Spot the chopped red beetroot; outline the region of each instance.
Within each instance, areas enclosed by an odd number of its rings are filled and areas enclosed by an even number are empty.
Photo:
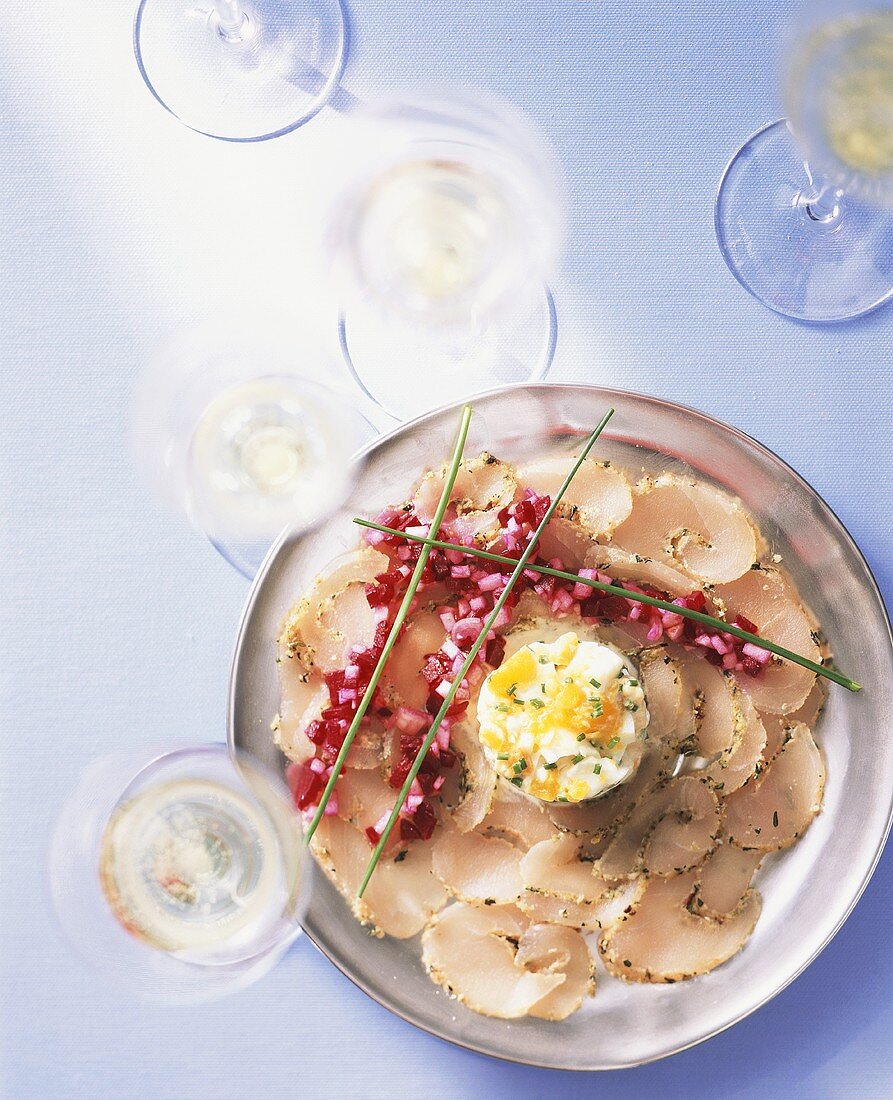
[[[291,791],[294,804],[299,811],[303,811],[317,805],[325,787],[325,780],[322,774],[318,774],[303,764],[290,764],[286,770],[286,780]]]
[[[504,636],[497,636],[489,641],[485,647],[485,659],[488,665],[495,668],[500,666],[504,657],[506,646],[506,642]]]
[[[437,820],[436,813],[433,806],[427,799],[423,799],[416,808],[409,814],[400,814],[400,835],[402,840],[428,840],[433,834]]]
[[[432,689],[452,673],[452,660],[441,651],[437,653],[426,655],[424,664],[420,673]]]

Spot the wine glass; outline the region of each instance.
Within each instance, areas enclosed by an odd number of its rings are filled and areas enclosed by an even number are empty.
[[[284,134],[310,119],[329,99],[343,70],[346,42],[345,20],[340,0],[140,0],[134,26],[134,50],[141,75],[157,100],[185,125],[208,136],[242,142],[262,140]]]
[[[279,960],[300,932],[300,921],[307,904],[306,856],[299,819],[284,783],[243,753],[231,756],[224,744],[213,744],[147,753],[145,748],[108,756],[89,765],[63,805],[52,837],[49,862],[50,884],[57,916],[67,937],[92,965],[141,998],[170,1003],[194,1003],[216,999],[256,981]]]
[[[286,527],[298,530],[310,527],[346,497],[356,471],[353,454],[377,434],[356,400],[333,381],[338,368],[308,336],[296,346],[255,330],[210,326],[193,329],[175,338],[158,353],[138,384],[133,411],[134,459],[151,489],[202,531],[227,561],[248,578],[253,577],[276,536]]]
[[[356,148],[368,147],[368,155],[355,158],[353,170],[346,172],[330,211],[327,239],[340,300],[339,335],[345,359],[362,388],[387,411],[401,419],[483,388],[499,384],[542,379],[549,370],[556,341],[556,310],[549,286],[562,236],[561,190],[553,156],[526,118],[507,104],[493,100],[453,97],[384,101],[355,112]]]
[[[797,22],[788,47],[784,91],[789,118],[771,124],[754,135],[732,159],[721,181],[715,209],[716,232],[722,253],[734,275],[755,297],[778,313],[808,321],[839,321],[862,315],[893,298],[893,8],[887,3],[827,1],[812,4]]]

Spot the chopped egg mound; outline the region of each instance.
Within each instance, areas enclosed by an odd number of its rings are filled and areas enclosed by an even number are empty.
[[[600,642],[581,640],[571,631],[551,643],[535,641],[521,647],[483,681],[478,703],[479,737],[486,754],[498,773],[525,793],[547,802],[580,802],[594,797],[628,777],[631,768],[622,761],[627,748],[640,737],[648,721],[644,695],[635,667],[621,651]]]

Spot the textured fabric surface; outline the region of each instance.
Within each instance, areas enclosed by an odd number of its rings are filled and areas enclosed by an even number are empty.
[[[222,738],[229,655],[246,585],[184,522],[166,516],[140,489],[127,458],[127,409],[134,375],[158,340],[179,326],[216,314],[274,309],[299,326],[327,311],[313,253],[322,163],[339,145],[343,121],[326,111],[301,131],[262,145],[231,145],[198,137],[157,107],[141,81],[131,56],[132,0],[4,5],[0,20],[0,179],[3,561],[0,778],[0,1094],[14,1098],[438,1096],[820,1097],[888,1095],[893,1066],[893,950],[889,932],[893,871],[889,852],[850,921],[822,957],[783,995],[726,1034],[661,1064],[596,1079],[530,1070],[482,1059],[421,1034],[368,1000],[304,941],[257,987],[209,1008],[166,1010],[135,1005],[94,980],[59,938],[48,908],[45,852],[56,806],[84,760],[126,742]],[[723,164],[745,136],[781,113],[773,83],[777,36],[794,7],[790,0],[628,3],[624,1],[353,0],[346,87],[357,96],[420,83],[487,87],[517,100],[553,138],[571,195],[567,254],[557,292],[561,331],[554,376],[642,390],[698,407],[747,431],[792,463],[826,498],[861,544],[889,602],[893,596],[890,556],[893,308],[836,328],[800,325],[775,316],[745,294],[728,273],[714,241],[711,205]]]

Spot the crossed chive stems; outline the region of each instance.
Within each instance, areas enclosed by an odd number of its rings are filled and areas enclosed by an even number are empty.
[[[353,520],[360,526],[421,544],[421,552],[381,654],[346,735],[313,818],[305,834],[305,844],[310,842],[322,818],[348,753],[373,697],[382,673],[406,618],[431,552],[435,548],[455,551],[485,560],[512,566],[513,570],[450,686],[408,773],[365,871],[356,896],[362,897],[385,848],[414,781],[462,682],[465,678],[516,583],[527,568],[541,536],[579,469],[614,413],[610,408],[591,434],[519,558],[515,559],[469,546],[443,541],[437,538],[460,467],[473,409],[467,405],[462,410],[460,424],[446,478],[427,536],[415,535],[359,518]],[[543,565],[531,566],[538,573],[586,585],[594,590],[636,601],[683,616],[756,645],[855,692],[861,690],[860,685],[832,668],[821,665],[725,621],[680,605],[615,585]]]

